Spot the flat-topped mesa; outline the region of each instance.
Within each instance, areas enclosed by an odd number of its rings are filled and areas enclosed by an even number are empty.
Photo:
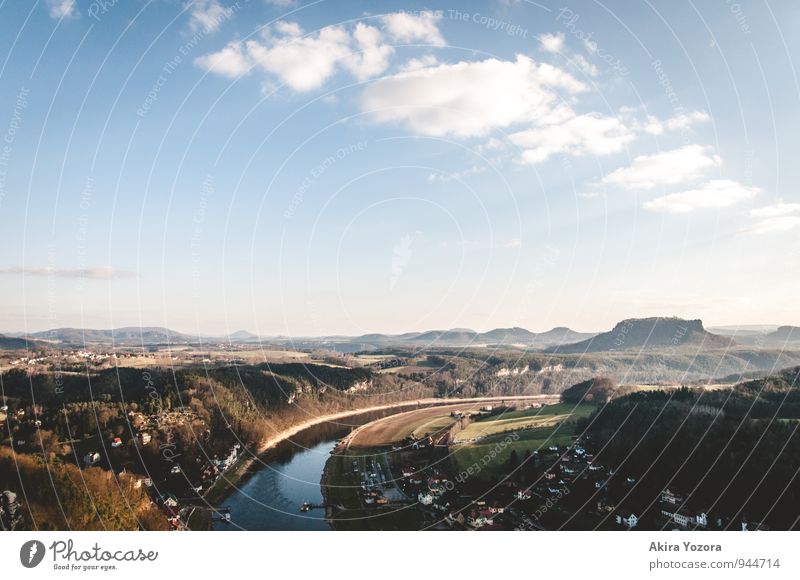
[[[616,324],[612,330],[598,335],[590,339],[575,343],[551,348],[550,352],[574,353],[587,352],[620,351],[660,348],[725,348],[734,345],[732,339],[707,332],[700,319],[688,320],[674,317],[668,318],[651,317],[653,318],[627,319]]]

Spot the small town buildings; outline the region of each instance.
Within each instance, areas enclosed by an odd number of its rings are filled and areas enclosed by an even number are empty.
[[[95,465],[100,462],[101,457],[98,452],[88,452],[84,457],[84,464],[87,466],[91,466]]]
[[[615,519],[616,523],[625,527],[628,529],[634,529],[638,524],[639,520],[637,516],[633,513],[626,510],[622,510],[617,513]]]
[[[121,446],[122,445],[122,441],[121,438],[117,437],[115,437],[112,441],[111,445],[113,449],[114,448],[117,448]]]
[[[683,496],[678,495],[668,488],[664,489],[661,495],[661,501],[673,505],[682,504],[684,500]]]
[[[419,503],[426,506],[430,506],[434,501],[435,497],[432,493],[428,492],[420,492],[417,497]]]

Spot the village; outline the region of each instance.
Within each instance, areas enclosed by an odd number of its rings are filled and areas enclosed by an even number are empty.
[[[418,436],[410,435],[388,447],[368,449],[364,455],[352,455],[352,450],[339,449],[350,461],[353,473],[343,479],[354,486],[361,508],[377,515],[396,513],[410,506],[424,514],[425,528],[467,530],[537,530],[583,528],[630,530],[638,529],[713,530],[731,526],[730,517],[690,508],[685,496],[670,488],[665,488],[658,498],[649,505],[631,509],[626,499],[638,480],[636,476],[617,472],[597,461],[588,438],[574,437],[566,444],[554,444],[527,450],[522,458],[515,448],[512,459],[499,466],[483,459],[464,469],[458,469],[452,459],[453,447],[448,445],[449,429]],[[492,409],[490,405],[471,415],[477,418],[512,412],[513,409]],[[767,529],[762,524],[743,520],[736,523],[736,529],[748,530]],[[520,433],[506,433],[506,442],[517,444]],[[479,480],[478,476],[487,469],[492,469],[491,477]],[[462,418],[462,411],[451,411],[452,418]],[[498,445],[498,454],[502,453],[502,439]],[[344,518],[348,513],[333,511]]]

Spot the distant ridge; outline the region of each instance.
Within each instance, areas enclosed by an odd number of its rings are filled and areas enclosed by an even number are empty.
[[[658,348],[723,348],[735,345],[734,339],[713,334],[705,330],[701,320],[688,320],[677,318],[655,318],[629,319],[619,322],[611,331],[598,334],[593,338],[575,343],[548,348],[546,352],[561,353],[570,353],[624,351]]]
[[[123,327],[115,329],[94,329],[60,328],[29,334],[29,338],[51,341],[73,346],[81,346],[85,344],[117,344],[124,345],[161,344],[198,344],[202,341],[197,337],[184,334],[162,327]]]
[[[399,345],[408,344],[416,346],[445,347],[492,345],[514,345],[533,346],[541,348],[552,345],[573,342],[594,336],[594,333],[580,333],[565,327],[558,327],[542,333],[535,333],[520,327],[498,328],[486,332],[480,333],[470,329],[461,329],[435,330],[398,335],[372,334],[363,335],[352,339],[357,342],[379,346],[384,345]]]
[[[776,342],[780,343],[787,342],[800,342],[800,327],[794,326],[781,326],[773,332],[766,335],[766,339],[770,342]]]
[[[33,341],[26,340],[25,338],[15,337],[11,337],[0,334],[0,350],[17,350],[41,348],[43,344]]]

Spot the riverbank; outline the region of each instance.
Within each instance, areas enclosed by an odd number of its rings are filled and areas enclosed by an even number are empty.
[[[267,455],[282,443],[306,431],[322,425],[346,419],[352,419],[364,415],[372,415],[386,411],[395,411],[399,413],[408,410],[437,406],[472,403],[490,403],[514,400],[538,400],[548,395],[530,395],[528,396],[463,398],[446,399],[428,398],[384,404],[332,413],[304,421],[283,430],[265,440],[248,456],[242,458],[220,477],[218,481],[204,494],[203,499],[211,506],[217,506],[222,502],[252,475],[264,467],[269,461]],[[206,511],[196,510],[189,518],[188,527],[192,529],[208,529],[210,525],[210,516]],[[381,418],[376,416],[371,421]]]

